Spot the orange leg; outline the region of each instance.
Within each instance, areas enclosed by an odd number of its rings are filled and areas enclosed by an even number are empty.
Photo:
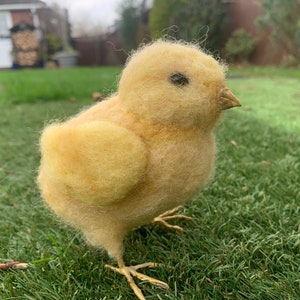
[[[118,264],[118,267],[110,266],[111,265],[106,265],[106,267],[112,270],[117,272],[122,275],[125,276],[130,286],[139,300],[146,300],[142,292],[138,286],[136,284],[133,279],[133,277],[137,277],[139,279],[143,281],[147,281],[152,284],[163,288],[168,289],[169,288],[168,284],[164,282],[148,276],[138,272],[136,271],[141,268],[151,267],[155,267],[158,265],[152,262],[148,263],[141,264],[134,266],[125,266],[124,262],[122,258],[121,258],[117,260]]]
[[[192,218],[181,214],[175,215],[173,214],[183,209],[183,206],[178,206],[171,210],[169,210],[159,216],[155,218],[154,219],[152,223],[156,223],[164,226],[170,229],[173,229],[180,232],[181,234],[184,231],[182,227],[176,225],[172,225],[168,223],[168,221],[173,220],[179,219],[187,221],[191,221],[192,219]]]

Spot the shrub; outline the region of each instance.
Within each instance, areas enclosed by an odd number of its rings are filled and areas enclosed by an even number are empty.
[[[44,39],[46,48],[47,59],[51,59],[54,54],[61,49],[62,49],[62,44],[59,38],[56,34],[52,33],[50,34],[46,34]]]
[[[250,55],[254,49],[255,45],[256,45],[256,41],[254,37],[243,29],[234,30],[227,42],[225,47],[226,53],[226,57],[229,61],[237,63],[241,63],[249,61],[248,60]]]

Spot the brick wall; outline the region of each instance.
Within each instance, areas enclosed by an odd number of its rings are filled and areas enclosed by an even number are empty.
[[[27,23],[31,25],[34,25],[33,22],[32,14],[31,14],[30,10],[21,10],[19,11],[12,11],[11,13],[13,24],[13,26],[15,26],[20,23],[23,22]]]

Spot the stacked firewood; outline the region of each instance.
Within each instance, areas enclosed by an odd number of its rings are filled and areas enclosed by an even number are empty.
[[[12,37],[14,48],[14,52],[18,65],[23,66],[21,67],[28,66],[33,66],[37,63],[38,57],[38,55],[39,41],[35,32],[36,31],[28,30],[23,30],[16,32],[12,33]]]

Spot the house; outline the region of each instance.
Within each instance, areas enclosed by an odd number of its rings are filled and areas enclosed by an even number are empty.
[[[26,23],[35,27],[38,31],[40,27],[40,20],[38,14],[38,10],[47,6],[43,1],[35,0],[0,0],[0,68],[9,68],[12,66],[13,62],[12,52],[13,48],[13,44],[10,33],[10,29],[15,26],[21,23]]]

